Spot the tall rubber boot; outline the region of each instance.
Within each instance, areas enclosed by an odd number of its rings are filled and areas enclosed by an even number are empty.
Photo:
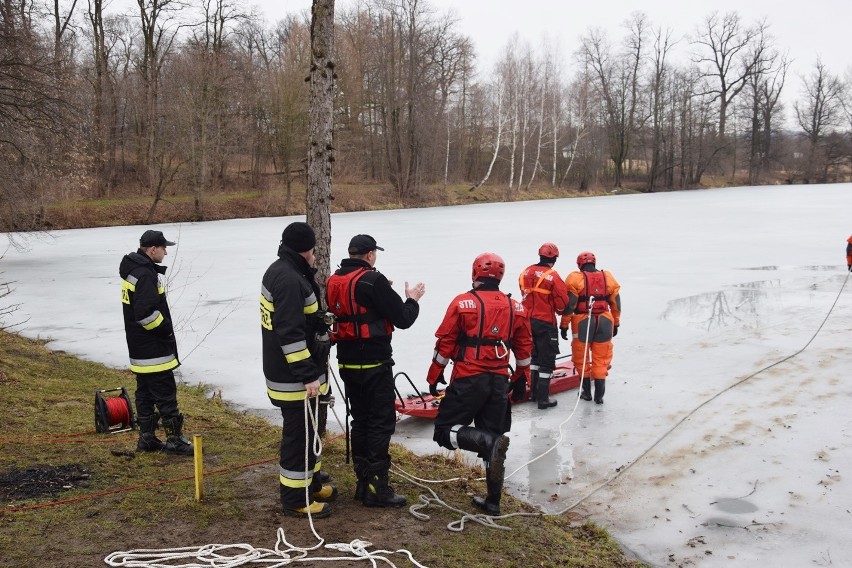
[[[185,439],[182,434],[182,430],[184,419],[182,413],[175,416],[163,418],[163,427],[167,435],[165,446],[166,453],[177,455],[193,455],[194,451],[192,443]]]
[[[530,401],[537,401],[537,386],[539,378],[539,372],[536,370],[531,370],[530,377]]]
[[[369,463],[368,475],[364,492],[363,504],[368,507],[400,507],[407,504],[407,499],[405,496],[396,494],[393,489],[389,484],[389,461],[373,463]]]
[[[603,404],[603,399],[605,391],[605,379],[594,379],[594,399],[596,404]]]
[[[155,415],[138,416],[137,421],[140,431],[139,438],[137,444],[137,451],[152,452],[158,452],[165,449],[165,444],[155,435],[156,427],[156,423],[157,419]]]
[[[474,451],[487,463],[486,474],[488,480],[502,482],[505,471],[505,460],[510,438],[504,435],[496,435],[476,428],[464,426],[457,430],[457,443],[459,448],[470,451]]]
[[[487,495],[485,498],[479,497],[473,497],[472,501],[474,505],[483,510],[487,514],[491,516],[500,516],[500,502],[502,493],[503,479],[491,481],[492,475],[489,468],[486,469],[486,477]]]
[[[538,409],[548,409],[557,406],[557,401],[551,401],[549,389],[550,389],[551,377],[544,378],[540,377],[538,381]]]
[[[353,456],[353,467],[356,477],[356,482],[354,499],[358,501],[363,501],[366,489],[368,473],[367,474],[368,465],[367,460],[363,458]]]
[[[588,377],[584,377],[582,380],[582,392],[580,396],[581,399],[587,401],[592,401],[591,386],[591,379]]]

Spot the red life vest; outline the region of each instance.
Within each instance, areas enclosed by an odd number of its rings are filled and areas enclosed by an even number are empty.
[[[459,346],[454,359],[457,363],[476,361],[479,365],[499,370],[507,368],[514,325],[514,317],[515,305],[508,295],[496,292],[506,300],[505,304],[500,300],[496,303],[483,300],[480,295],[492,295],[494,291],[471,291],[467,299],[461,300],[460,313],[466,313],[476,316],[472,318],[465,318],[464,328],[457,340]]]
[[[338,318],[329,333],[332,341],[352,341],[390,335],[394,327],[384,318],[374,310],[360,305],[355,298],[355,290],[357,282],[370,271],[364,267],[342,275],[334,273],[327,281],[326,297],[328,309]]]
[[[585,281],[584,289],[582,294],[579,298],[575,311],[576,314],[583,314],[589,312],[589,301],[590,297],[594,298],[591,314],[596,315],[609,311],[609,305],[606,280],[604,271],[601,270],[592,272],[582,271]]]

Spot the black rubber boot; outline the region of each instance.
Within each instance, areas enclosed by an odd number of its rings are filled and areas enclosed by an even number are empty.
[[[603,399],[605,391],[605,379],[594,379],[594,399],[596,404],[603,404]]]
[[[353,457],[353,466],[356,477],[356,482],[354,499],[358,501],[363,501],[365,494],[367,483],[367,467],[368,469],[367,461],[363,458],[357,457]]]
[[[539,376],[539,372],[536,370],[530,372],[530,396],[529,401],[537,401],[537,387]]]
[[[505,460],[510,438],[504,435],[495,435],[479,429],[465,426],[460,428],[457,432],[457,442],[460,449],[476,452],[487,464],[486,471],[487,479],[502,482],[505,470]]]
[[[405,496],[396,494],[393,489],[389,484],[389,468],[390,464],[388,460],[385,462],[373,463],[369,464],[368,475],[365,485],[363,503],[366,507],[400,507],[407,504],[407,499]]]
[[[592,401],[591,388],[591,379],[587,377],[582,379],[582,386],[581,388],[582,392],[580,396],[581,399],[587,401]]]
[[[538,409],[548,409],[557,406],[557,401],[550,401],[550,391],[549,393],[551,378],[549,377],[545,378],[539,377],[538,384]]]
[[[137,451],[152,452],[158,452],[165,449],[165,444],[155,435],[157,417],[153,415],[148,416],[138,416],[137,421],[140,431],[139,438],[137,444]]]
[[[500,503],[503,483],[503,479],[493,481],[489,480],[494,476],[490,472],[488,467],[486,473],[487,497],[473,497],[472,501],[474,505],[481,509],[487,514],[491,516],[500,516]]]
[[[182,434],[182,430],[184,419],[182,414],[163,418],[163,427],[167,435],[164,451],[169,454],[190,456],[194,454],[194,449],[192,443],[185,439]]]

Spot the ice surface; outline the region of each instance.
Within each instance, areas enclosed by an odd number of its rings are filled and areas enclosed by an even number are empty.
[[[607,527],[629,549],[653,565],[738,566],[851,566],[852,492],[845,478],[852,463],[852,386],[841,369],[851,367],[852,285],[846,285],[844,244],[851,231],[852,184],[822,186],[759,187],[343,214],[333,215],[332,257],[338,263],[352,234],[367,232],[386,248],[376,264],[402,294],[404,281],[426,283],[421,316],[411,329],[394,333],[396,369],[408,371],[424,389],[436,329],[451,298],[468,287],[472,258],[488,249],[503,256],[508,267],[503,289],[518,294],[516,275],[535,260],[540,243],[555,241],[563,253],[555,268],[564,278],[579,251],[591,249],[622,284],[623,316],[604,406],[576,400],[576,390],[557,395],[557,409],[539,412],[531,403],[515,406],[508,464],[510,492],[553,513],[579,502],[575,509]],[[168,250],[169,298],[177,323],[184,381],[216,385],[227,399],[248,408],[269,409],[261,370],[258,301],[261,275],[275,256],[282,228],[295,218],[270,218],[157,226],[179,245]],[[52,339],[50,346],[121,368],[127,364],[119,296],[118,264],[123,254],[135,249],[142,226],[59,231],[29,241],[29,251],[8,250],[0,265],[4,281],[14,282],[8,301],[22,306],[6,323],[21,321],[24,335]],[[429,421],[407,418],[399,422],[395,440],[421,453],[437,451]],[[522,466],[561,439],[558,447],[530,466]]]

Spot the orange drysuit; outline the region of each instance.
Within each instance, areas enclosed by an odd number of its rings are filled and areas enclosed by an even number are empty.
[[[612,359],[612,338],[616,329],[620,324],[621,304],[619,283],[609,271],[576,271],[569,274],[565,282],[568,290],[569,302],[560,324],[560,329],[572,328],[572,362],[582,378],[606,379]]]

